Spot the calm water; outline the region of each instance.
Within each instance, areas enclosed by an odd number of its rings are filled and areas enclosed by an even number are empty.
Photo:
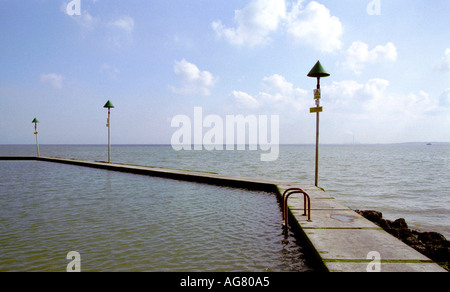
[[[384,217],[393,220],[403,216],[411,227],[425,231],[437,231],[450,238],[450,145],[350,145],[330,146],[326,145],[320,148],[320,172],[319,185],[344,204],[354,209],[375,209],[383,212]],[[177,169],[196,170],[251,177],[298,181],[314,184],[314,146],[287,146],[280,146],[280,158],[273,162],[260,162],[260,153],[256,151],[184,151],[176,152],[169,146],[112,146],[112,162],[144,165]],[[42,145],[40,155],[96,161],[106,161],[108,149],[104,146],[72,146]],[[35,148],[30,145],[18,146],[0,145],[0,155],[35,155]],[[19,187],[24,177],[33,179],[36,173],[28,174],[22,168],[17,172],[16,184],[9,187]],[[56,192],[67,191],[71,188],[70,183],[64,186],[48,183],[48,187]],[[107,186],[99,185],[97,190],[89,193],[105,192]],[[89,170],[83,169],[74,174],[75,178],[84,175]],[[136,188],[134,184],[126,184],[125,191]],[[114,190],[121,188],[122,184],[114,181]],[[79,204],[88,204],[88,199],[82,198]],[[3,176],[5,163],[0,170]],[[88,187],[96,184],[94,179]],[[275,210],[279,217],[279,210]],[[257,201],[263,196],[258,196]]]
[[[76,251],[81,254],[81,271],[309,271],[301,249],[293,236],[286,239],[282,232],[282,218],[276,197],[270,193],[246,191],[102,170],[44,162],[28,161],[2,161],[0,165],[0,271],[64,271],[69,262],[66,258],[67,252]]]
[[[426,231],[438,231],[450,239],[450,145],[400,145],[352,145],[320,146],[320,174],[319,185],[349,207],[356,209],[375,209],[382,212],[385,218],[393,220],[401,217],[405,218],[411,227]],[[196,170],[251,177],[299,181],[314,184],[314,146],[280,146],[280,155],[278,160],[273,162],[260,162],[260,153],[253,151],[186,151],[176,152],[169,146],[116,146],[112,148],[112,162],[135,164],[180,169]],[[44,146],[40,148],[42,156],[56,156],[89,160],[107,160],[107,152],[105,146]],[[0,145],[0,155],[35,155],[35,148],[31,146],[12,146]]]

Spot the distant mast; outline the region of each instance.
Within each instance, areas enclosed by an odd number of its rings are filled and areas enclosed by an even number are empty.
[[[110,128],[111,124],[110,120],[111,114],[111,108],[114,108],[114,105],[108,100],[104,107],[108,109],[108,115],[107,122],[106,126],[108,127],[108,163],[111,163],[111,135]]]
[[[38,135],[37,124],[40,122],[36,119],[38,118],[34,118],[32,122],[33,123],[35,124],[35,130],[34,134],[36,135],[36,143],[37,153],[37,157],[40,157],[39,144],[38,139]]]

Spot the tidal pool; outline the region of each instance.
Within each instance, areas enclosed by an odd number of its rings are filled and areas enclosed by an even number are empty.
[[[0,161],[0,271],[65,271],[70,261],[66,257],[69,252],[76,251],[81,255],[80,271],[142,271],[197,272],[237,271],[242,272],[279,271],[311,271],[301,247],[294,236],[285,237],[282,228],[282,214],[275,194],[207,185],[54,163],[34,161]]]

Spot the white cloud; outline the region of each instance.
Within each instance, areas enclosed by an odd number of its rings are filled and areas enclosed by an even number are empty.
[[[293,89],[293,84],[286,81],[286,79],[282,76],[278,74],[274,74],[274,75],[268,77],[264,77],[263,80],[263,88],[269,91],[282,93],[283,94],[292,95]]]
[[[351,131],[356,137],[356,141],[367,143],[406,142],[407,141],[424,141],[439,131],[442,133],[441,138],[432,138],[439,140],[444,140],[448,137],[437,125],[447,124],[450,120],[448,114],[450,107],[450,89],[448,89],[438,97],[422,90],[415,92],[395,92],[390,89],[390,81],[382,79],[372,79],[362,83],[351,80],[347,80],[324,85],[323,89],[322,104],[329,123],[324,129],[330,128],[326,136],[331,141],[341,142]]]
[[[99,22],[99,19],[91,15],[88,11],[84,10],[85,11],[80,11],[80,15],[75,14],[71,15],[70,16],[67,12],[67,8],[70,2],[72,1],[66,1],[62,2],[60,7],[61,11],[62,12],[67,16],[74,20],[82,29],[89,31],[94,29]],[[83,5],[83,1],[80,1],[80,9],[82,9]]]
[[[346,111],[360,105],[360,103],[363,98],[362,94],[364,89],[364,85],[352,80],[347,80],[338,82],[333,81],[331,85],[323,85],[323,98],[326,99],[326,103],[331,102],[333,107],[337,108],[341,111]]]
[[[100,22],[99,19],[91,15],[89,12],[83,11],[80,16],[74,15],[75,16],[70,16],[81,28],[87,31],[89,31],[94,30],[98,23]]]
[[[238,105],[238,107],[242,108],[253,109],[257,108],[261,105],[260,104],[256,99],[247,93],[240,91],[232,91],[231,95],[236,101]]]
[[[129,16],[121,16],[121,17],[117,19],[110,22],[109,25],[114,28],[116,28],[128,34],[130,34],[133,32],[135,24],[134,19]]]
[[[446,108],[450,108],[450,88],[448,88],[440,95],[439,100],[439,105],[442,107]]]
[[[118,17],[112,18],[109,21],[104,18],[96,17],[90,14],[87,10],[83,10],[80,14],[69,15],[66,11],[69,2],[62,3],[61,9],[65,14],[76,22],[81,29],[83,36],[93,33],[100,33],[98,34],[104,37],[99,38],[117,47],[121,47],[125,44],[131,44],[133,33],[135,29],[135,22],[133,18],[127,15],[123,15]],[[84,7],[83,2],[81,0],[81,7]],[[94,5],[98,1],[92,1]]]
[[[293,7],[287,18],[286,26],[287,32],[296,41],[307,44],[318,50],[326,52],[330,52],[341,49],[342,42],[340,39],[344,32],[342,24],[338,18],[330,14],[330,10],[323,5],[315,1],[310,2],[305,9],[302,9],[302,0],[299,0]]]
[[[308,105],[308,91],[298,88],[294,88],[294,85],[286,80],[284,77],[278,74],[275,74],[268,77],[264,77],[263,80],[262,87],[266,92],[260,93],[260,97],[266,101],[274,105],[282,106],[286,106],[293,109],[297,110],[301,110],[305,109]]]
[[[88,30],[92,30],[98,27],[102,27],[103,28],[108,27],[114,29],[130,34],[134,31],[135,25],[134,19],[130,16],[124,15],[117,18],[108,22],[92,15],[86,10],[80,11],[80,14],[75,14],[71,15],[67,14],[67,7],[71,1],[66,1],[61,4],[61,11],[68,16],[74,20],[78,25],[84,29]],[[84,2],[85,0],[80,1],[81,9],[84,7]],[[96,4],[97,0],[90,1],[94,4]]]
[[[217,80],[210,72],[206,71],[202,71],[194,64],[190,63],[183,59],[183,60],[175,62],[174,69],[175,74],[181,77],[182,87],[180,88],[176,88],[171,86],[172,91],[179,94],[194,94],[199,93],[206,96],[210,95],[210,90],[215,84]]]
[[[408,122],[420,119],[443,111],[443,107],[450,106],[449,99],[450,88],[439,97],[435,97],[422,90],[417,92],[405,93],[396,93],[389,90],[390,81],[382,79],[371,79],[365,83],[361,83],[351,80],[338,82],[334,82],[330,85],[323,86],[323,95],[330,108],[330,112],[342,114],[361,114],[371,118],[374,121],[379,121],[385,118],[392,119],[393,117],[404,122]]]
[[[119,74],[120,74],[120,70],[115,66],[104,63],[101,67],[99,71],[100,73],[104,73],[108,74],[109,78],[116,80]]]
[[[131,44],[133,41],[133,34],[135,26],[134,19],[129,16],[121,16],[116,19],[111,21],[106,24],[107,32],[106,34],[108,42],[116,47],[120,48],[124,45]]]
[[[41,74],[40,78],[40,82],[47,84],[49,84],[53,87],[59,89],[60,89],[63,87],[63,83],[64,77],[61,75],[59,75],[54,73],[50,73],[48,74]]]
[[[272,108],[292,109],[300,111],[306,109],[310,100],[313,104],[312,97],[309,101],[308,97],[308,91],[298,88],[294,88],[293,84],[289,82],[282,76],[278,74],[275,74],[267,77],[264,77],[261,86],[263,91],[258,93],[255,97],[247,93],[238,91],[233,91],[232,95],[236,100],[239,107],[250,108],[250,109],[258,107],[265,106]]]
[[[361,74],[364,68],[366,63],[374,63],[380,61],[397,61],[397,50],[394,44],[390,42],[383,46],[379,45],[374,48],[370,51],[368,44],[360,41],[356,41],[345,51],[345,60],[342,65],[346,68],[352,71],[356,74]]]
[[[286,6],[284,0],[253,0],[250,4],[241,10],[236,10],[234,20],[236,24],[236,28],[228,28],[224,26],[220,20],[212,23],[212,27],[219,37],[223,37],[232,44],[237,45],[247,45],[251,47],[258,45],[265,44],[270,41],[269,34],[277,30],[280,22],[286,15]]]
[[[323,85],[323,99],[331,107],[330,111],[337,113],[347,113],[351,112],[355,113],[372,112],[382,109],[386,110],[394,108],[398,105],[396,100],[391,100],[392,96],[387,93],[386,91],[390,84],[389,80],[379,79],[371,79],[365,83],[359,83],[353,80],[333,81],[331,85]]]
[[[284,0],[254,0],[242,10],[236,10],[234,19],[236,27],[225,27],[220,20],[213,22],[212,27],[219,38],[223,38],[233,45],[246,45],[252,47],[259,45],[264,45],[270,42],[270,34],[279,31],[288,35],[295,41],[309,45],[320,51],[331,52],[340,49],[342,45],[341,39],[343,32],[343,25],[337,17],[331,15],[329,9],[315,1],[310,2],[304,9],[302,4],[305,0],[299,0],[295,3]],[[287,6],[291,7],[290,12]]]
[[[428,132],[436,130],[436,124],[448,124],[449,120],[448,111],[450,107],[450,88],[446,89],[441,95],[435,96],[423,90],[415,92],[395,92],[390,89],[390,81],[383,79],[376,78],[363,82],[359,82],[352,80],[336,81],[322,85],[322,99],[321,104],[324,108],[324,138],[330,143],[350,141],[354,136],[357,142],[372,143],[398,142],[427,140],[425,137]],[[285,119],[288,124],[293,119],[302,119],[302,123],[310,122],[312,117],[309,113],[309,108],[314,106],[313,93],[296,87],[281,75],[276,74],[262,78],[261,92],[254,94],[238,91],[233,91],[231,95],[235,100],[236,106],[240,108],[286,112]],[[417,129],[423,129],[420,135]]]
[[[437,67],[438,70],[442,72],[449,72],[450,70],[450,48],[447,48],[445,51],[444,55],[441,60]]]

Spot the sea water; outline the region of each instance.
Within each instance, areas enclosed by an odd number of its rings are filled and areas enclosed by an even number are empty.
[[[423,144],[393,144],[389,145],[324,145],[320,147],[319,186],[323,188],[331,195],[349,207],[355,209],[373,209],[383,212],[384,218],[394,220],[401,217],[405,218],[410,227],[424,231],[433,231],[441,233],[448,238],[450,234],[450,145],[446,144],[427,145]],[[314,170],[315,150],[314,145],[281,145],[278,160],[271,162],[261,162],[259,151],[176,151],[170,146],[133,145],[112,145],[112,162],[177,169],[194,170],[247,177],[276,179],[314,184]],[[93,161],[107,161],[107,147],[103,145],[40,145],[41,155]],[[35,148],[31,145],[0,145],[0,155],[35,155]],[[19,181],[23,181],[23,176],[18,171]],[[4,166],[0,170],[4,174]]]
[[[282,216],[275,194],[206,185],[55,163],[35,161],[0,161],[0,271],[65,271],[70,262],[66,256],[73,251],[80,254],[80,271],[207,271],[211,272],[224,271],[250,272],[255,271],[311,271],[301,248],[292,233],[286,237],[282,229]]]

